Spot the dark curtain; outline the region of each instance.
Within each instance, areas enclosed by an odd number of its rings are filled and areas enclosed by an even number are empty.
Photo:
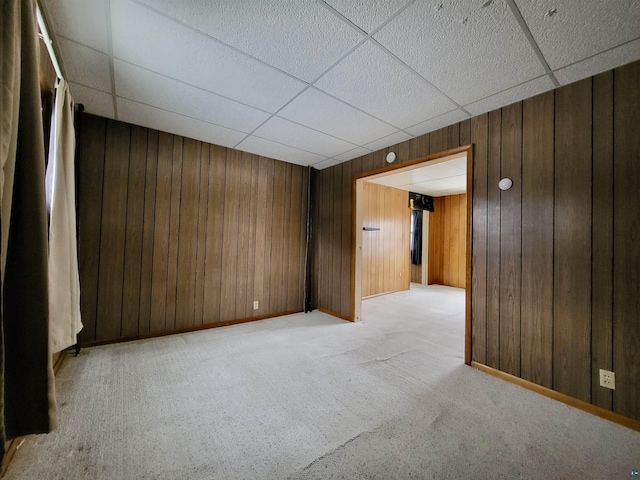
[[[3,391],[0,408],[0,434],[7,439],[34,433],[48,432],[53,428],[55,421],[55,396],[51,358],[49,350],[48,310],[47,231],[44,179],[45,170],[44,141],[38,73],[38,44],[35,1],[31,0],[2,1],[0,43],[2,60],[1,87],[2,114],[0,162],[3,175],[0,184],[2,243],[2,297],[0,358],[4,359],[0,373],[0,387]],[[4,441],[0,453],[4,453]]]
[[[422,264],[422,234],[423,214],[423,210],[411,210],[411,237],[410,241],[411,263],[418,265]]]

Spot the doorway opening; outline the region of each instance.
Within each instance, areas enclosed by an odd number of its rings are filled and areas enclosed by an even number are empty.
[[[472,185],[473,157],[472,146],[468,145],[445,151],[357,176],[354,179],[353,226],[352,259],[352,308],[351,317],[352,321],[360,321],[362,316],[363,280],[363,233],[375,227],[363,224],[364,214],[365,185],[373,183],[395,187],[431,182],[425,168],[443,169],[448,162],[455,160],[466,164],[465,180],[466,184],[466,207],[465,264],[463,270],[465,281],[465,363],[469,365],[471,360],[471,251]],[[425,189],[424,194],[435,196],[446,195],[444,184],[440,183],[440,190],[433,189],[431,194]],[[405,274],[410,276],[410,265]]]

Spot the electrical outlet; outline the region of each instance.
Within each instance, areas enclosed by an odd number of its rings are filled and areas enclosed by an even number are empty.
[[[253,300],[253,308],[254,310],[258,310],[259,308],[259,301],[255,300],[254,302]]]
[[[607,370],[599,369],[600,382],[600,386],[614,390],[615,390],[615,373]]]

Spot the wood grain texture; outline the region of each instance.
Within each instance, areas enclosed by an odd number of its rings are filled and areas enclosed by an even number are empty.
[[[620,68],[615,71],[614,92],[614,166],[614,269],[613,276],[614,284],[613,365],[616,375],[616,389],[614,393],[613,407],[614,411],[623,415],[640,420],[640,358],[638,346],[640,342],[640,261],[640,199],[640,117],[640,61]]]
[[[224,228],[225,192],[227,161],[227,150],[222,147],[209,145],[209,185],[207,193],[207,218],[205,248],[205,266],[203,324],[208,324],[221,321],[220,305],[221,307],[223,246]]]
[[[77,198],[78,204],[79,240],[78,249],[82,320],[84,327],[79,335],[82,342],[95,341],[99,270],[101,227],[103,188],[104,164],[106,133],[106,119],[82,114],[81,135],[78,142],[78,193]]]
[[[84,200],[79,206],[82,309],[88,327],[83,335],[84,341],[99,344],[231,324],[302,310],[304,258],[306,237],[306,194],[308,173],[305,168],[173,135],[87,115],[87,129],[79,133],[79,198]],[[253,311],[253,299],[259,301],[260,309]]]
[[[236,306],[236,292],[235,288],[238,270],[238,221],[240,194],[242,178],[241,159],[242,152],[237,151],[227,151],[224,198],[223,237],[222,242],[222,265],[220,311],[220,321],[225,321],[235,318]],[[280,237],[283,232],[279,231]]]
[[[522,103],[518,102],[502,109],[502,145],[501,176],[511,178],[514,184],[509,190],[501,192],[500,242],[500,369],[515,376],[520,376],[521,336],[520,319],[521,271],[521,250],[522,234],[521,230],[522,154]]]
[[[173,144],[172,166],[171,179],[171,189],[169,235],[169,241],[167,275],[167,294],[165,320],[166,329],[172,330],[176,329],[176,317],[178,285],[179,281],[178,276],[178,260],[180,237],[180,229],[181,213],[180,209],[182,190],[183,156],[184,138],[180,136],[175,136]]]
[[[196,270],[194,304],[194,325],[203,325],[205,294],[206,242],[207,228],[208,206],[209,176],[210,166],[209,144],[202,143],[200,150],[200,155],[201,153],[199,174],[200,182],[198,193],[197,241],[196,250]]]
[[[126,220],[127,192],[130,136],[130,126],[119,122],[107,121],[106,142],[104,170],[100,249],[98,295],[97,301],[96,340],[119,337],[121,333],[121,326]]]
[[[613,72],[609,71],[594,77],[593,82],[593,180],[592,213],[592,261],[591,284],[599,287],[592,290],[591,309],[591,399],[593,404],[612,410],[613,391],[599,386],[599,369],[613,370],[613,233],[613,176],[614,172],[613,155]]]
[[[472,299],[471,313],[472,321],[472,356],[473,360],[483,364],[487,362],[487,234],[487,198],[488,194],[487,175],[488,115],[484,114],[473,118],[471,122],[471,141],[474,145],[473,182],[472,206],[473,212],[472,223],[472,277],[471,281]]]
[[[466,194],[434,197],[434,212],[429,213],[428,272],[428,284],[439,284],[461,288],[465,288],[466,282],[466,242],[467,198]]]
[[[147,149],[147,130],[141,127],[131,126],[131,137],[126,208],[126,223],[123,291],[122,318],[120,336],[128,336],[137,333],[139,329],[140,288],[142,248],[144,217],[144,200],[146,173]]]
[[[154,240],[155,208],[158,155],[158,143],[159,139],[158,132],[150,129],[147,133],[147,158],[146,162],[143,230],[141,262],[139,323],[139,333],[145,334],[150,332],[151,302]]]
[[[640,418],[637,351],[638,335],[638,238],[638,170],[640,163],[638,155],[638,67],[638,62],[515,104],[504,109],[497,110],[415,138],[415,157],[445,150],[458,137],[459,144],[473,143],[471,298],[472,360],[497,368],[508,369],[537,384],[614,411],[632,418]],[[342,255],[331,247],[330,234],[320,225],[314,246],[320,266],[316,273],[319,286],[329,281],[328,271],[334,255]],[[317,215],[328,220],[336,209],[339,213],[352,206],[333,201],[332,176],[323,174],[329,169],[320,172],[322,186]],[[502,205],[497,182],[503,177],[515,174],[521,181],[516,197]],[[370,173],[376,166],[383,149],[351,161],[353,172]],[[618,386],[613,394],[597,385],[598,368],[614,369]],[[338,315],[343,299],[337,305],[317,287],[321,308]]]
[[[501,142],[502,127],[501,110],[489,112],[489,135],[487,173],[488,184],[487,199],[487,274],[486,278],[487,332],[487,365],[494,368],[499,368],[500,348],[500,280],[501,213],[500,190],[496,187],[501,177]]]
[[[342,210],[342,239],[341,248],[342,252],[341,271],[341,276],[342,280],[341,287],[341,300],[339,312],[344,315],[350,315],[351,311],[351,283],[350,279],[351,271],[351,256],[352,234],[352,213],[351,204],[353,180],[352,171],[352,162],[343,164],[342,187],[342,196],[344,204]]]
[[[555,109],[555,138],[556,158],[563,161],[555,161],[554,282],[553,385],[554,389],[585,401],[590,401],[591,391],[591,304],[591,218],[592,180],[591,121],[592,117],[591,88],[591,78],[557,89]]]
[[[180,215],[177,271],[175,328],[179,329],[195,326],[195,300],[196,268],[199,210],[199,196],[201,165],[201,142],[185,138],[183,144],[180,207]]]
[[[171,206],[171,179],[173,144],[173,136],[160,132],[158,144],[155,211],[154,222],[153,257],[151,285],[151,299],[150,332],[154,333],[166,331],[165,318],[166,314],[167,280],[169,240],[169,225]]]
[[[553,223],[554,207],[553,196],[554,174],[554,92],[549,92],[523,101],[523,149],[522,172],[522,276],[521,299],[521,336],[522,340],[521,359],[521,378],[549,388],[552,388],[553,302]]]
[[[379,231],[363,231],[362,293],[363,297],[408,289],[410,280],[408,274],[408,261],[410,252],[406,242],[410,231],[409,210],[407,200],[408,192],[365,181],[363,188],[363,226],[368,227],[380,228]],[[351,268],[349,255],[349,269]]]

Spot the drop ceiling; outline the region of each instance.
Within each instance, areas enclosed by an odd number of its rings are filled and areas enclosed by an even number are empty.
[[[610,69],[640,59],[640,3],[636,0],[597,1],[591,0],[356,0],[39,0],[60,63],[76,103],[83,103],[87,112],[290,162],[324,168],[404,141],[445,126]]]
[[[432,161],[425,165],[417,165],[399,169],[391,173],[383,173],[367,178],[368,182],[379,184],[411,192],[438,197],[465,193],[467,189],[467,163],[466,152],[463,152]]]

